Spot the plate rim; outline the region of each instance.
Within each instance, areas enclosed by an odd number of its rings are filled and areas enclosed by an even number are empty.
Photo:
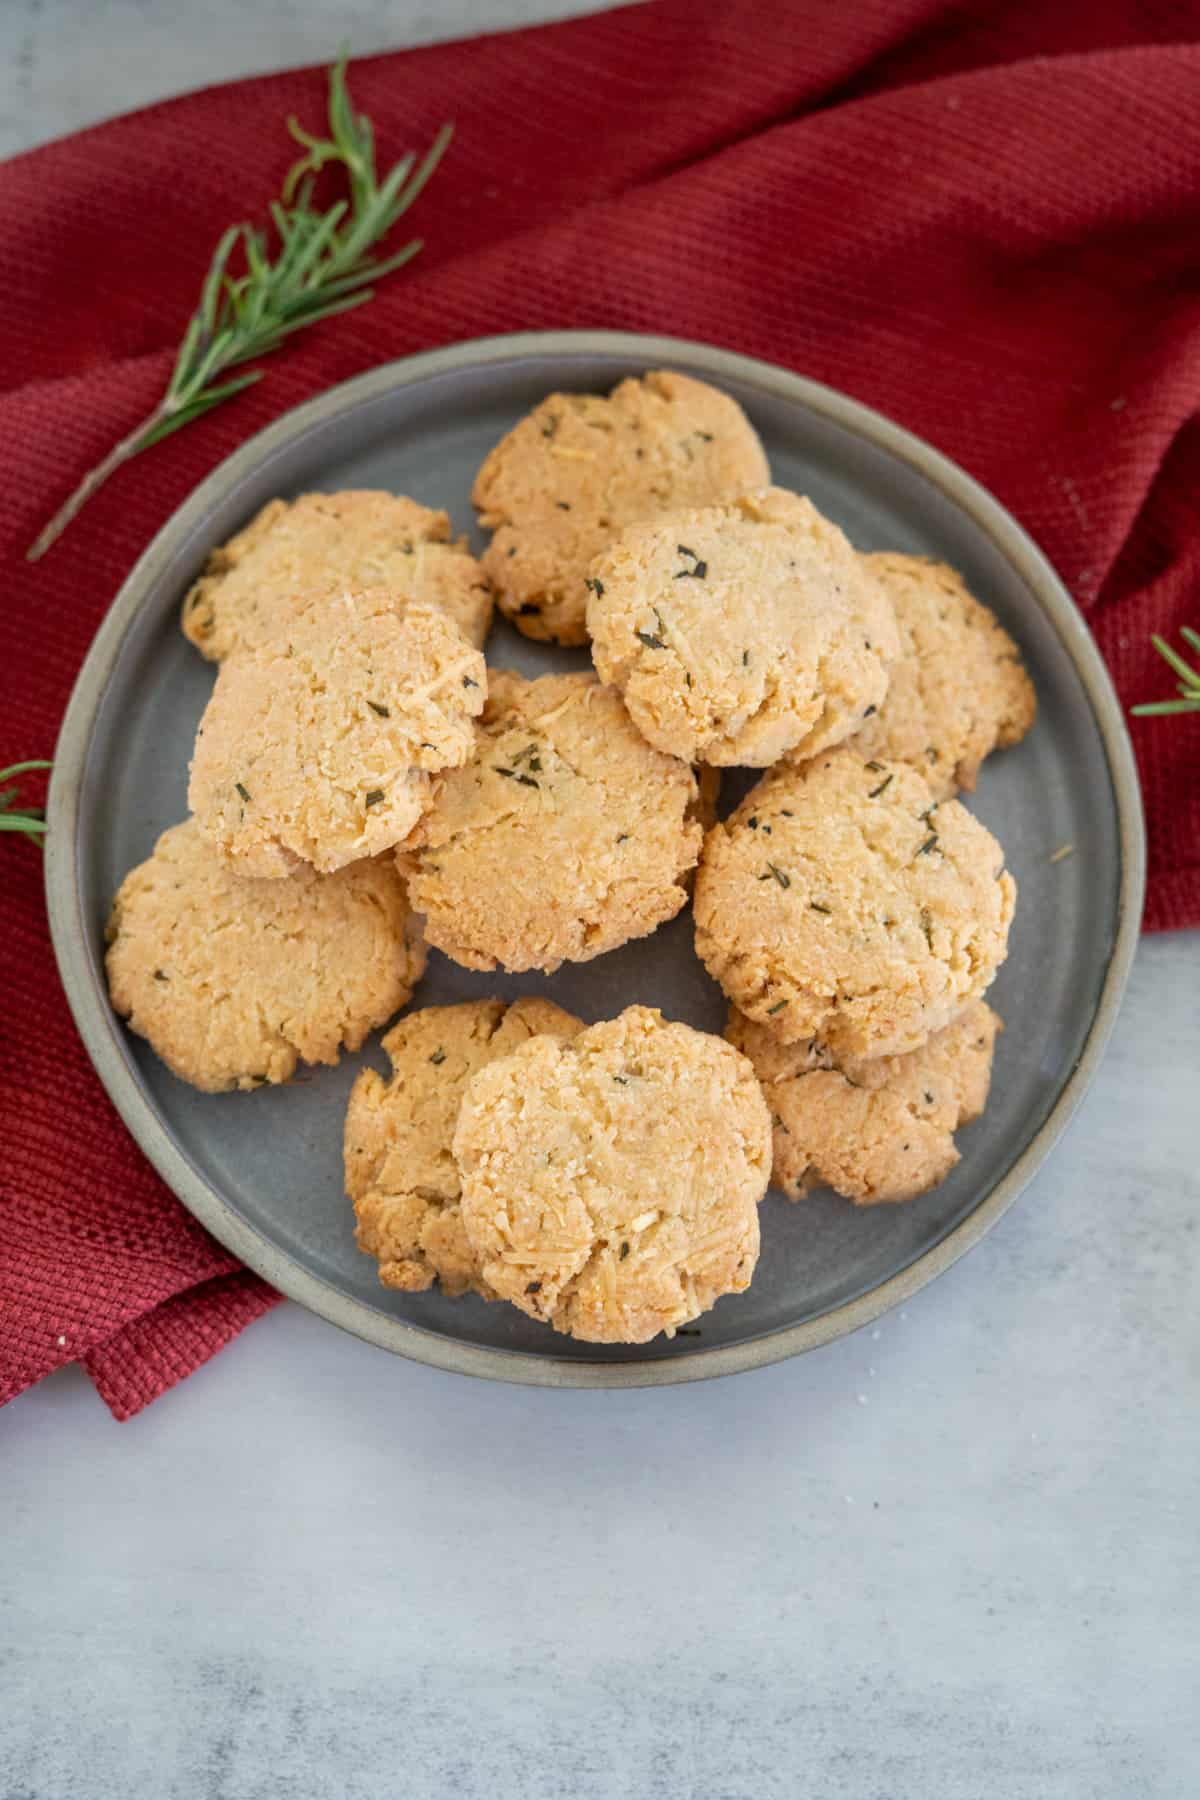
[[[647,1387],[713,1378],[779,1362],[862,1328],[917,1293],[974,1247],[1016,1200],[1061,1138],[1093,1078],[1114,1025],[1138,940],[1144,898],[1146,850],[1141,796],[1132,744],[1111,677],[1082,614],[1042,551],[1002,504],[953,460],[864,403],[777,365],[698,341],[620,331],[566,330],[514,333],[472,339],[390,361],[333,386],[280,416],[219,463],[167,519],[130,570],[101,622],[72,689],[59,733],[47,802],[45,885],[51,939],[68,1004],[93,1067],[133,1139],[178,1199],[219,1243],[274,1287],[330,1322],[384,1349],[450,1372],[532,1386],[575,1388]],[[566,1359],[461,1342],[374,1309],[307,1270],[235,1211],[166,1131],[118,1049],[116,1020],[88,961],[79,879],[80,788],[96,718],[127,631],[162,566],[229,488],[309,430],[388,392],[445,374],[524,357],[615,355],[651,368],[681,361],[711,380],[736,379],[790,399],[908,464],[976,525],[1023,578],[1070,657],[1101,735],[1115,804],[1118,860],[1117,917],[1111,954],[1081,1052],[1050,1112],[1005,1175],[944,1238],[887,1281],[817,1317],[738,1343],[619,1363]]]

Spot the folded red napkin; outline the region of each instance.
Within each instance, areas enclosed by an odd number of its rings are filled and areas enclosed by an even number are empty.
[[[469,336],[519,329],[598,326],[674,332],[773,360],[851,392],[928,438],[996,491],[1045,548],[1089,618],[1126,703],[1167,695],[1172,684],[1148,637],[1199,620],[1200,326],[1196,271],[1200,231],[1200,16],[1182,0],[1067,0],[1031,7],[938,0],[864,0],[836,10],[815,0],[655,0],[584,21],[364,61],[351,71],[355,101],[374,118],[387,161],[454,118],[456,143],[413,218],[428,248],[369,305],[297,339],[258,386],[123,470],[40,565],[26,566],[22,551],[80,475],[158,396],[212,247],[228,222],[260,217],[292,158],[283,119],[323,120],[326,78],[319,70],[248,81],[160,106],[30,153],[0,169],[2,553],[0,764],[50,752],[73,678],[115,589],[152,534],[218,460],[284,409],[383,360]],[[196,1226],[146,1165],[108,1104],[74,1034],[48,945],[37,850],[0,838],[0,1117],[0,1399],[67,1361],[82,1360],[117,1418],[126,1418],[208,1357],[277,1298]],[[1200,922],[1200,716],[1134,722],[1150,832],[1149,928]]]

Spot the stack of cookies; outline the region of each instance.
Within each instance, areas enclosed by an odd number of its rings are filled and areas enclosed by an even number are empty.
[[[192,756],[188,817],[121,884],[108,930],[112,1004],[180,1077],[207,1091],[253,1090],[355,1049],[410,1002],[432,949],[471,971],[552,972],[645,936],[693,902],[696,954],[730,1001],[724,1040],[636,1005],[590,1026],[543,997],[408,1010],[382,1040],[393,1073],[358,1076],[345,1122],[344,1168],[359,1241],[389,1288],[505,1300],[557,1330],[594,1342],[640,1342],[675,1330],[750,1282],[760,1253],[758,1206],[771,1181],[793,1200],[821,1184],[859,1204],[910,1199],[943,1179],[959,1158],[953,1134],[985,1106],[998,1018],[982,997],[1005,956],[1016,891],[999,844],[958,800],[990,751],[1016,742],[1033,723],[1035,696],[1013,641],[949,568],[902,554],[861,555],[807,499],[775,486],[753,427],[728,395],[677,374],[651,373],[604,396],[553,394],[492,449],[472,494],[491,543],[477,562],[444,514],[391,494],[354,492],[274,501],[213,558],[183,604],[184,634],[220,668]],[[594,670],[527,677],[484,663],[493,607],[531,640],[591,647]],[[718,821],[717,784],[725,766],[763,772],[738,806]]]

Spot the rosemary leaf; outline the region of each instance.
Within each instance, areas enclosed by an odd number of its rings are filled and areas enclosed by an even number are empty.
[[[42,808],[14,804],[18,799],[20,783],[16,778],[28,773],[45,771],[51,768],[50,762],[36,759],[16,763],[0,770],[0,783],[6,784],[0,791],[0,832],[18,833],[39,846],[47,828]]]
[[[1140,704],[1130,709],[1134,715],[1143,717],[1166,716],[1200,711],[1200,688],[1195,696],[1166,701]]]
[[[1194,671],[1166,640],[1156,634],[1151,637],[1154,647],[1186,685],[1191,686],[1200,685],[1200,672]]]
[[[1151,637],[1155,648],[1179,678],[1178,687],[1180,698],[1137,705],[1130,710],[1136,717],[1165,716],[1200,711],[1200,668],[1193,668],[1158,634]],[[1187,626],[1183,626],[1180,633],[1192,651],[1200,652],[1200,633]]]

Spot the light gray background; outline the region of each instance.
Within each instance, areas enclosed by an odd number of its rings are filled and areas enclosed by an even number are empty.
[[[1195,1703],[1200,1674],[1198,1243],[1200,1208],[1200,933],[1144,942],[1112,1050],[1077,1123],[1041,1178],[983,1245],[900,1314],[804,1360],[724,1382],[643,1393],[551,1393],[474,1384],[387,1358],[286,1305],[138,1420],[117,1428],[76,1369],[62,1372],[0,1414],[0,1800],[355,1800],[368,1796],[518,1800],[1036,1800],[1194,1796],[1200,1789]],[[11,152],[111,113],[205,81],[326,56],[343,35],[359,52],[588,9],[546,0],[332,5],[331,0],[0,0],[0,151]]]

